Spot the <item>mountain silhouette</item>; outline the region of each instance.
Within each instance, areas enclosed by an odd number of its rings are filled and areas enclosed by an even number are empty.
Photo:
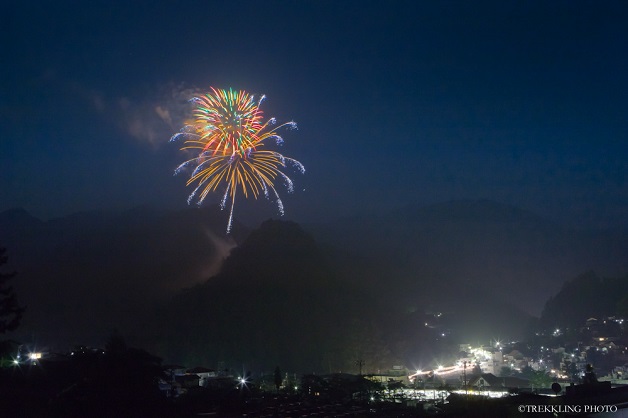
[[[244,364],[251,369],[280,363],[287,370],[320,371],[324,360],[339,362],[347,360],[337,353],[346,346],[341,342],[349,325],[357,320],[366,320],[369,305],[367,296],[338,279],[327,263],[325,254],[308,234],[293,222],[270,220],[265,222],[256,230],[225,260],[220,273],[203,283],[181,293],[162,309],[151,326],[144,327],[155,339],[156,349],[168,358],[178,358],[190,364],[203,364],[212,366],[221,361],[231,364]]]
[[[213,367],[219,362],[242,363],[261,368],[282,365],[287,370],[310,371],[353,370],[358,357],[366,358],[367,367],[389,367],[396,362],[410,364],[437,354],[450,341],[484,342],[491,338],[519,338],[531,315],[539,316],[549,296],[557,294],[564,282],[592,269],[604,277],[620,277],[628,271],[628,236],[621,231],[589,231],[564,228],[529,212],[494,201],[453,201],[425,207],[408,207],[375,217],[354,217],[331,223],[301,226],[293,222],[270,220],[251,230],[236,222],[231,235],[225,236],[226,213],[215,207],[170,211],[141,207],[122,212],[84,212],[43,222],[18,209],[0,213],[0,244],[6,247],[11,269],[19,273],[12,281],[21,304],[28,306],[22,325],[13,337],[57,345],[101,344],[114,328],[120,330],[131,343],[146,348],[172,362]],[[439,324],[429,323],[436,313],[444,314]]]
[[[225,222],[224,213],[215,208],[165,212],[145,207],[122,212],[99,211],[78,213],[44,222],[31,216],[23,210],[14,210],[0,214],[0,242],[6,247],[10,268],[18,273],[13,282],[20,301],[28,307],[16,336],[47,343],[72,344],[99,344],[114,328],[125,329],[127,324],[149,315],[159,301],[165,300],[178,290],[202,281],[218,271],[219,265],[237,243],[237,237],[247,233],[239,224],[234,226],[234,234],[228,237],[224,235]]]

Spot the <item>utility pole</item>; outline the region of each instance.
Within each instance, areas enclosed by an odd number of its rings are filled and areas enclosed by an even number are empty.
[[[365,362],[363,359],[360,359],[356,360],[356,365],[358,365],[359,369],[359,374],[361,377],[362,373],[362,367],[364,366]]]
[[[467,360],[463,361],[463,373],[464,381],[465,393],[467,397],[468,395],[468,391],[466,375]]]

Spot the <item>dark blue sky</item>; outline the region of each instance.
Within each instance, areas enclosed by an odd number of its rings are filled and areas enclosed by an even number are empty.
[[[448,200],[486,198],[515,205],[572,225],[593,226],[628,225],[628,2],[498,1],[382,2],[384,1],[334,1],[150,1],[22,1],[3,6],[0,21],[2,63],[0,70],[0,210],[21,206],[44,219],[86,209],[127,208],[144,204],[173,207],[186,205],[185,177],[171,175],[183,156],[169,139],[178,129],[191,92],[214,87],[243,89],[268,96],[262,110],[281,121],[296,120],[300,130],[286,133],[282,153],[300,160],[308,170],[304,176],[294,173],[295,195],[281,191],[288,218],[298,221],[323,220],[358,212],[369,214],[408,204],[426,204]],[[267,218],[277,214],[272,203],[238,201],[235,216]],[[218,194],[205,204],[220,200]]]

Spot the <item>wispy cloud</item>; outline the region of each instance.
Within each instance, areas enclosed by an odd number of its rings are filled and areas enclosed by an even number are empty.
[[[166,144],[174,134],[180,130],[189,116],[191,111],[190,99],[201,92],[200,89],[188,87],[181,83],[167,83],[166,85],[158,86],[141,96],[136,93],[117,97],[109,95],[105,92],[96,90],[77,82],[66,82],[65,85],[73,91],[75,96],[95,112],[112,121],[118,129],[130,137],[156,147]]]
[[[119,124],[126,133],[137,140],[144,141],[156,147],[168,142],[171,136],[182,127],[190,111],[189,101],[199,90],[182,85],[172,83],[159,89],[153,97],[139,99],[134,99],[130,97],[122,97],[117,99],[117,109]]]

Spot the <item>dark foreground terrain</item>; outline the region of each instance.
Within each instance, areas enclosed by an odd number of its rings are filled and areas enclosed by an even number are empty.
[[[264,382],[251,379],[244,381],[231,377],[216,379],[220,383],[202,387],[197,384],[180,387],[175,396],[158,358],[140,349],[125,348],[104,353],[85,353],[0,368],[0,409],[2,417],[61,417],[66,418],[83,417],[152,417],[288,417],[419,417],[436,415],[450,417],[522,417],[521,407],[525,407],[536,416],[591,416],[592,406],[612,407],[617,417],[627,410],[622,408],[628,401],[628,387],[612,388],[603,385],[592,387],[577,387],[563,396],[549,397],[526,393],[498,399],[450,395],[445,403],[435,404],[421,403],[395,395],[391,396],[387,389],[360,376],[351,375],[303,376],[296,386],[285,385],[278,390]]]

